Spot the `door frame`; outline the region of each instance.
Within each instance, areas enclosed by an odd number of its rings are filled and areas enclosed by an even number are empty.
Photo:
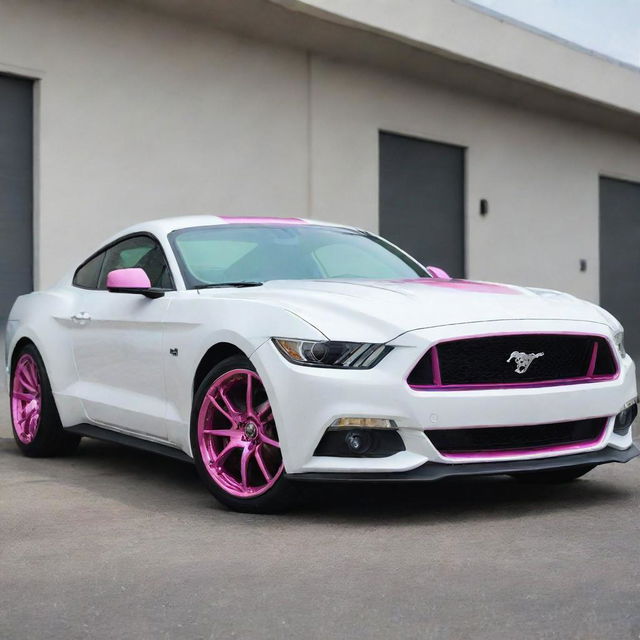
[[[41,248],[42,244],[41,233],[41,135],[42,119],[41,114],[43,83],[45,74],[43,70],[0,62],[0,75],[32,81],[32,228],[32,288],[37,291],[41,284]]]

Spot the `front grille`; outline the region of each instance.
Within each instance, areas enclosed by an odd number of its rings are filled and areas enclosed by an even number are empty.
[[[600,440],[606,427],[607,418],[594,418],[575,421],[522,426],[494,427],[482,427],[442,430],[427,430],[425,433],[433,445],[441,454],[446,456],[501,453],[505,454],[528,453],[553,449],[571,448],[595,444]]]
[[[418,363],[408,377],[409,386],[419,389],[437,388],[441,389],[503,386],[534,386],[557,383],[561,384],[594,382],[613,378],[617,372],[617,365],[608,341],[604,337],[581,334],[533,334],[513,334],[460,339],[442,342],[432,347]]]

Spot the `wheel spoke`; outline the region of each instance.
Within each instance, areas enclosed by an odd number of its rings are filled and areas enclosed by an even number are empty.
[[[241,413],[233,404],[226,394],[226,390],[220,387],[219,391],[219,395],[222,399],[227,408],[228,411],[236,415]]]
[[[252,455],[252,452],[248,446],[243,448],[240,464],[241,482],[243,489],[247,489],[248,487],[247,479],[248,475],[248,467],[249,461]]]
[[[13,396],[14,398],[28,403],[35,399],[35,394],[29,393],[25,393],[17,391],[13,391]]]
[[[257,407],[256,414],[259,418],[265,421],[265,416],[269,411],[269,418],[270,416],[270,408],[271,410],[270,402],[267,400]]]
[[[29,381],[33,386],[33,387],[37,388],[38,384],[38,378],[37,373],[31,362],[27,362],[23,370],[26,376]]]
[[[234,425],[236,424],[236,420],[231,413],[224,409],[222,407],[215,397],[208,393],[207,397],[214,407]]]
[[[252,397],[253,391],[253,377],[251,373],[247,373],[246,397],[246,413],[253,413],[253,401]]]
[[[34,385],[27,377],[26,371],[27,370],[23,369],[19,371],[17,376],[19,384],[23,387],[28,391],[35,394],[37,393],[37,385]]]
[[[264,477],[267,482],[271,482],[272,476],[269,472],[263,459],[261,454],[260,447],[258,447],[255,452],[255,458],[259,468]]]
[[[33,412],[29,418],[28,423],[28,430],[29,434],[34,434],[35,430],[36,425],[37,427],[38,413]]]
[[[223,463],[226,458],[231,452],[232,450],[241,446],[239,442],[230,441],[216,457],[215,462],[218,466]]]
[[[34,408],[30,402],[29,404],[25,405],[23,409],[23,414],[25,419],[30,419],[32,415],[34,412]]]
[[[267,444],[273,446],[277,448],[280,448],[280,444],[276,441],[268,437],[269,436],[262,435],[261,437],[261,441],[265,444]]]
[[[240,433],[235,429],[205,429],[201,432],[206,435],[215,436],[226,437],[230,438],[234,435]]]

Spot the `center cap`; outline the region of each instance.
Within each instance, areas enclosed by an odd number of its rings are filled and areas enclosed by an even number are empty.
[[[244,432],[245,436],[249,439],[253,439],[257,436],[258,432],[257,425],[253,422],[250,421],[245,424],[244,428]]]

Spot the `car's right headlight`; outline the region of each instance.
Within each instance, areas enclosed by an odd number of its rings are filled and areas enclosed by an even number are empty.
[[[283,338],[272,338],[273,342],[284,357],[291,362],[302,365],[322,367],[353,369],[371,369],[394,348],[383,344],[334,341],[313,341]]]
[[[624,331],[620,330],[613,335],[614,342],[618,350],[622,359],[626,356],[626,351],[624,345]]]

